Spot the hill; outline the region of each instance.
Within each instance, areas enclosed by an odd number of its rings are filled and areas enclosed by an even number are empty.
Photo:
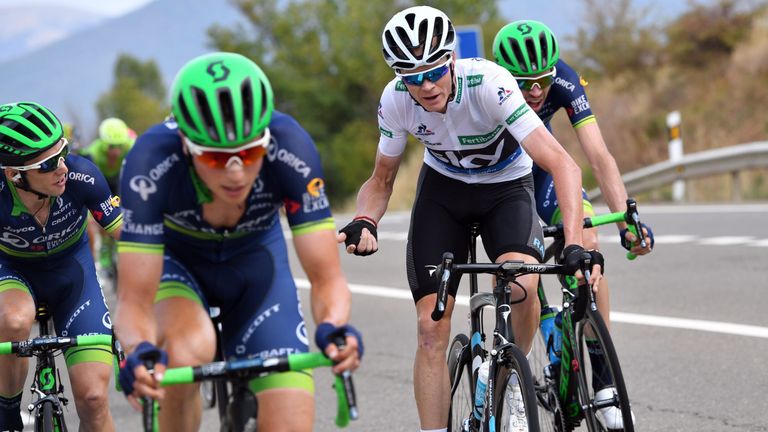
[[[142,60],[155,59],[168,85],[182,64],[193,57],[208,51],[206,29],[214,23],[227,24],[238,21],[238,13],[229,3],[219,0],[157,0],[125,16],[102,22],[55,43],[16,59],[2,63],[4,80],[0,80],[0,93],[3,101],[34,100],[46,104],[65,120],[77,122],[87,139],[95,129],[96,117],[94,105],[99,95],[111,87],[115,60],[120,53],[128,53]]]

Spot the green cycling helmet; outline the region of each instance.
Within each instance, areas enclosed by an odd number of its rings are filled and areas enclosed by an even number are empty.
[[[514,76],[533,76],[549,71],[557,62],[559,58],[559,47],[555,36],[548,26],[538,21],[530,20],[519,20],[506,25],[496,34],[493,44],[493,54],[496,62],[505,68]]]
[[[99,130],[99,138],[104,142],[108,144],[119,144],[121,145],[131,143],[131,135],[128,127],[124,121],[118,118],[107,118],[100,123]]]
[[[0,105],[0,166],[21,166],[28,160],[33,159],[59,142],[63,136],[63,127],[60,121],[51,111],[39,104],[32,102],[20,102]]]
[[[222,148],[233,148],[255,140],[262,134],[269,124],[274,107],[272,88],[268,79],[262,70],[251,60],[239,54],[223,52],[219,52],[200,56],[188,62],[178,73],[172,85],[171,94],[172,112],[181,132],[194,143],[205,147]]]

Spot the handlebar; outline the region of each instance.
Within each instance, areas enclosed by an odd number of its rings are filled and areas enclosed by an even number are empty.
[[[626,212],[616,212],[584,218],[583,227],[584,229],[596,227],[613,223],[623,222],[627,223],[629,231],[639,238],[642,248],[647,246],[646,238],[642,230],[636,201],[630,197],[626,202],[627,208]],[[543,227],[544,237],[562,237],[564,234],[564,229],[562,224],[558,224]],[[631,252],[627,252],[627,259],[634,260],[637,256]]]
[[[459,277],[463,274],[478,274],[482,273],[491,274],[503,280],[509,280],[525,274],[570,274],[565,270],[565,266],[558,264],[536,263],[526,263],[522,261],[512,260],[496,263],[483,264],[481,263],[455,264],[453,254],[445,251],[442,263],[437,267],[433,276],[439,278],[438,292],[434,310],[431,315],[432,320],[439,321],[444,315],[447,299],[447,293],[449,284],[455,277]]]
[[[105,335],[90,335],[71,337],[62,337],[44,336],[16,342],[6,342],[0,343],[0,355],[11,354],[15,354],[20,357],[30,357],[38,353],[68,348],[78,346],[84,346],[105,345],[112,346],[112,335]]]
[[[162,387],[196,382],[221,378],[228,378],[243,379],[250,376],[255,376],[263,373],[274,372],[295,371],[329,366],[333,366],[333,362],[321,352],[293,354],[265,359],[258,358],[215,362],[197,366],[180,367],[167,369],[161,382]],[[334,388],[337,394],[337,413],[335,422],[338,427],[346,427],[350,420],[356,420],[359,415],[356,403],[356,396],[352,379],[351,373],[347,372],[335,377]]]

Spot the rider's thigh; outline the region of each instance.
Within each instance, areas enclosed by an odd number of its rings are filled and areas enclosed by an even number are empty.
[[[10,289],[0,292],[0,339],[3,341],[25,339],[29,337],[34,322],[35,314],[35,309],[34,302],[29,292],[19,289]]]
[[[309,391],[301,389],[281,388],[266,390],[258,393],[258,430],[288,432],[312,431],[314,420],[314,397]]]
[[[154,307],[157,326],[158,342],[169,353],[169,367],[190,366],[212,361],[215,355],[216,339],[214,328],[209,315],[200,304],[190,299],[182,297],[170,297],[156,303]]]

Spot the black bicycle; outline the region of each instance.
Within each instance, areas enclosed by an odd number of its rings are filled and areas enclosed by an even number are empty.
[[[516,278],[528,274],[567,274],[565,267],[558,264],[528,264],[521,261],[506,261],[501,263],[483,264],[476,263],[476,240],[479,233],[479,224],[471,224],[470,232],[469,264],[454,264],[452,253],[446,252],[440,265],[435,272],[440,281],[432,319],[437,321],[442,318],[447,303],[448,287],[458,283],[463,274],[470,274],[470,310],[469,317],[471,338],[462,333],[455,335],[449,347],[447,362],[451,385],[451,400],[448,430],[461,432],[524,430],[535,432],[539,431],[539,421],[533,376],[526,356],[516,344],[510,320],[510,305],[524,301],[525,297],[513,300],[511,284],[519,285]],[[488,350],[485,346],[486,336],[483,324],[483,311],[485,307],[495,308],[495,323],[492,346]],[[476,391],[480,366],[488,360],[488,379],[482,407],[476,404]],[[492,292],[478,292],[477,276],[480,272],[495,276],[495,286]],[[585,262],[584,272],[590,263]]]
[[[59,352],[71,347],[100,345],[113,346],[113,335],[92,335],[72,337],[57,337],[51,335],[49,311],[45,305],[40,305],[36,312],[40,336],[23,341],[7,342],[0,343],[0,354],[14,354],[20,357],[36,357],[34,378],[30,390],[36,399],[28,405],[28,410],[34,419],[34,431],[39,432],[67,432],[64,414],[64,409],[70,401],[64,396],[64,387],[62,383],[60,373],[54,361]]]
[[[579,286],[572,277],[560,278],[562,295],[561,328],[561,350],[550,356],[553,340],[544,341],[543,336],[536,336],[529,360],[535,376],[535,388],[539,406],[538,415],[542,431],[572,431],[585,421],[588,431],[620,430],[629,432],[634,431],[631,407],[617,354],[608,329],[597,308],[594,292],[587,286]],[[640,223],[636,202],[630,198],[627,202],[627,211],[595,216],[584,219],[584,229],[625,221],[632,232],[645,242]],[[564,244],[562,225],[544,227],[544,237],[553,237],[554,241],[546,250],[544,261],[560,257]],[[540,279],[538,294],[542,309],[546,311],[549,305]],[[612,413],[615,418],[606,418],[607,413]],[[627,257],[632,260],[635,256],[628,252]],[[619,428],[610,428],[618,424],[624,425]]]
[[[214,382],[213,390],[209,396],[214,402],[207,400],[204,393],[204,401],[208,406],[219,405],[220,432],[257,432],[258,407],[257,398],[248,386],[248,382],[254,378],[268,373],[303,370],[333,366],[333,362],[320,352],[283,355],[265,359],[259,358],[224,361],[215,361],[204,365],[174,368],[166,370],[161,383],[162,387],[183,384]],[[337,395],[337,413],[335,422],[338,427],[346,427],[351,420],[356,420],[359,416],[352,376],[349,371],[335,377],[334,388]],[[143,403],[142,419],[145,432],[157,432],[159,428],[156,419],[158,409],[157,404],[150,400],[145,399]],[[334,341],[340,348],[344,346],[342,338]],[[147,364],[149,370],[153,365]]]

